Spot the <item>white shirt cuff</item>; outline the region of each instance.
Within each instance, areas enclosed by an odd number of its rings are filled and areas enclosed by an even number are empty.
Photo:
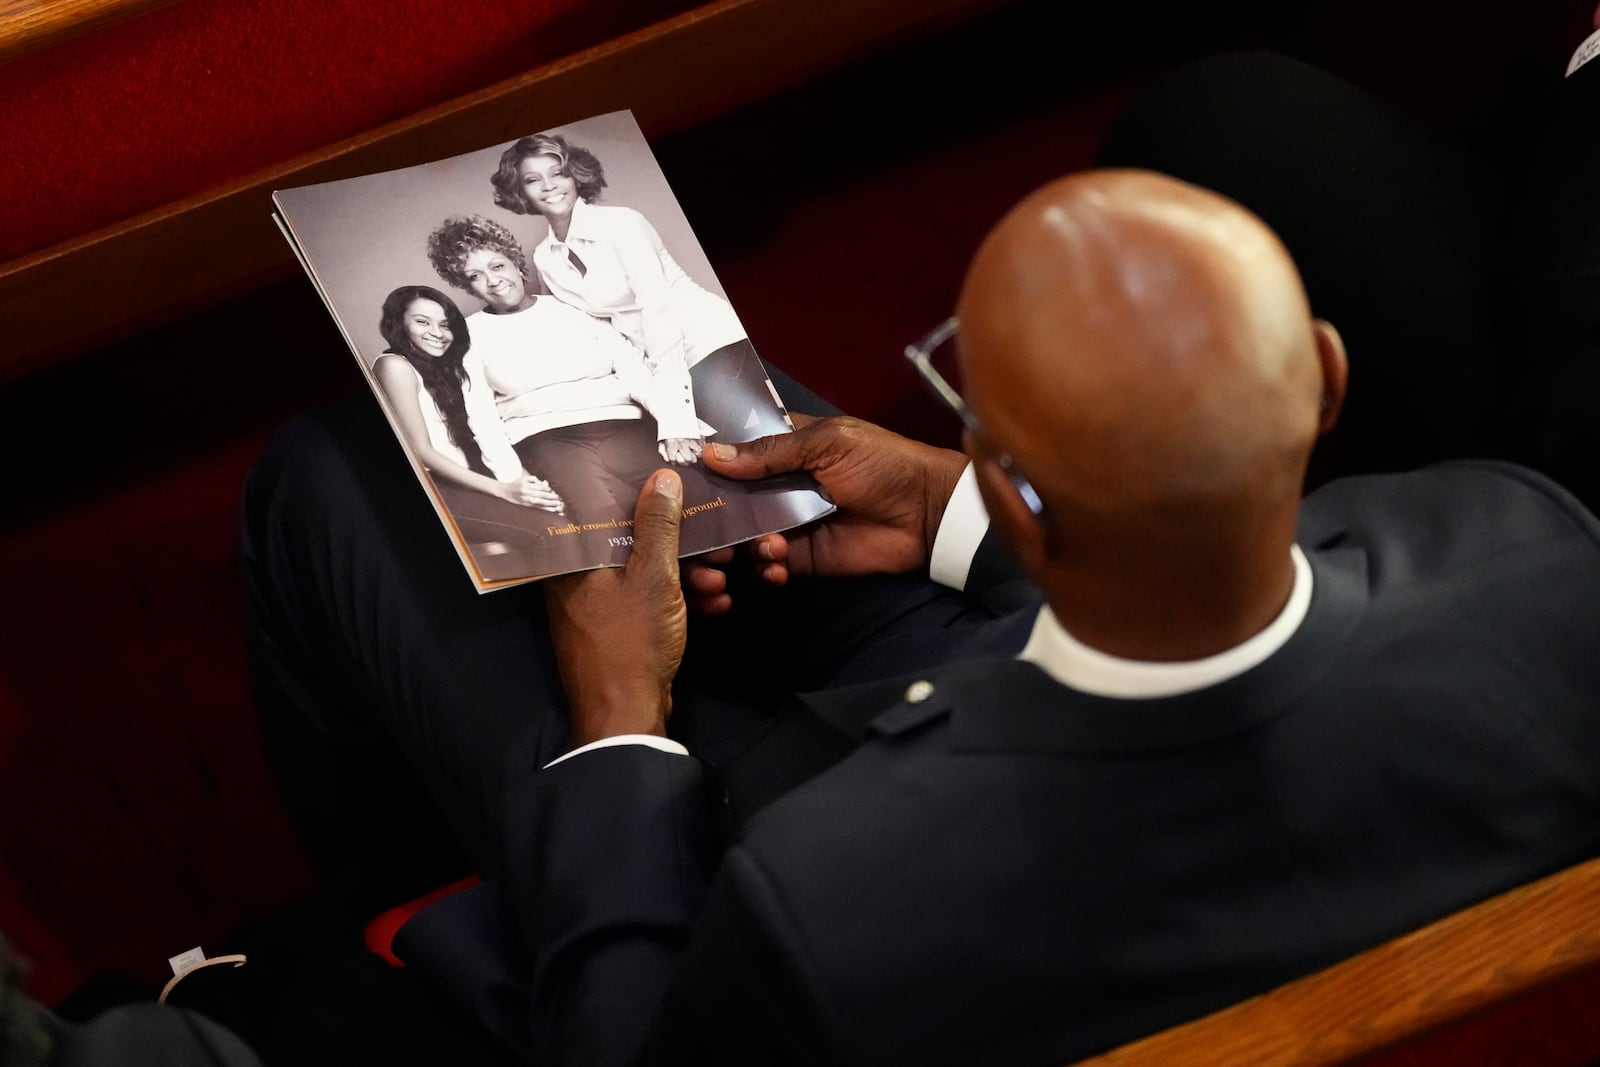
[[[546,764],[544,770],[578,755],[599,749],[621,745],[641,745],[654,748],[664,752],[686,756],[690,753],[681,743],[658,735],[628,734],[602,738],[569,751]]]
[[[1586,63],[1600,53],[1600,29],[1598,29],[1582,42],[1574,53],[1565,74],[1569,76]]]
[[[975,467],[969,462],[947,503],[930,555],[930,577],[938,583],[954,589],[964,589],[973,559],[989,525],[989,518],[978,489]]]

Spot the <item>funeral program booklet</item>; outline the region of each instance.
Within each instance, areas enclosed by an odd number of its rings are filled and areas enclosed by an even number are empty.
[[[559,573],[622,564],[631,550],[633,507],[646,476],[668,465],[684,479],[681,553],[698,554],[816,520],[833,506],[803,474],[747,483],[715,475],[700,457],[706,445],[793,431],[790,418],[631,113],[620,110],[424,165],[274,192],[275,219],[335,319],[479,592]]]

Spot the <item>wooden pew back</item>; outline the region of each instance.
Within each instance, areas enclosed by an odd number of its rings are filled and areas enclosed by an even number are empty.
[[[1172,1065],[1248,1065],[1252,1067],[1314,1067],[1356,1063],[1388,1065],[1514,1063],[1549,1067],[1600,1062],[1600,859],[1593,859],[1465,909],[1331,967],[1234,1006],[1080,1062],[1079,1067],[1152,1067]]]

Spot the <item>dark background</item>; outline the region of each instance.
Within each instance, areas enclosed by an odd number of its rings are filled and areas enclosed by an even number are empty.
[[[367,388],[308,281],[288,273],[257,291],[0,389],[0,438],[9,502],[0,512],[0,586],[5,592],[5,640],[0,641],[0,925],[36,963],[29,989],[74,1015],[160,988],[168,956],[200,943],[211,953],[251,951],[253,963],[191,992],[287,1062],[309,1062],[307,1047],[329,1062],[436,1062],[459,1034],[398,1026],[419,992],[360,952],[353,925],[324,907],[276,795],[257,742],[245,668],[235,529],[239,482],[273,427],[293,413]],[[1148,77],[1183,59],[1235,47],[1270,47],[1309,59],[1400,102],[1469,144],[1490,151],[1514,144],[1519,122],[1559,80],[1570,52],[1587,32],[1591,5],[1583,0],[1261,3],[1066,3],[1016,2],[968,28],[909,44],[795,91],[657,141],[659,159],[760,354],[847,409],[906,432],[953,444],[956,429],[911,382],[897,352],[949,313],[968,255],[1001,212],[1034,186],[1089,162],[1107,120]]]

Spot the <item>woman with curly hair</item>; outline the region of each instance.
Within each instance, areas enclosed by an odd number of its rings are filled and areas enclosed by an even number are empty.
[[[475,360],[470,371],[465,358],[471,343],[467,324],[455,302],[431,286],[407,285],[396,289],[385,299],[378,329],[388,346],[372,368],[402,434],[428,471],[436,478],[520,505],[561,513],[564,505],[547,483],[527,473],[505,439],[490,391]]]
[[[442,279],[482,300],[483,309],[469,317],[474,342],[465,357],[469,375],[477,365],[493,392],[505,434],[526,470],[540,472],[567,506],[567,518],[578,525],[631,517],[640,485],[664,457],[681,464],[693,464],[682,439],[699,437],[692,413],[663,412],[658,387],[637,350],[607,323],[527,286],[525,257],[514,236],[503,226],[481,215],[449,218],[430,234],[427,255]],[[685,469],[685,502],[697,494],[715,497],[703,470]]]
[[[606,318],[643,354],[663,393],[706,434],[728,442],[788,431],[787,418],[768,386],[767,376],[730,304],[694,282],[668,252],[654,226],[634,208],[596,204],[606,182],[601,162],[587,149],[570,144],[560,135],[540,134],[522,138],[505,150],[491,180],[497,205],[517,214],[541,214],[549,224],[549,234],[533,249],[533,265],[552,294],[592,315]],[[700,440],[684,442],[691,456],[699,455]]]

